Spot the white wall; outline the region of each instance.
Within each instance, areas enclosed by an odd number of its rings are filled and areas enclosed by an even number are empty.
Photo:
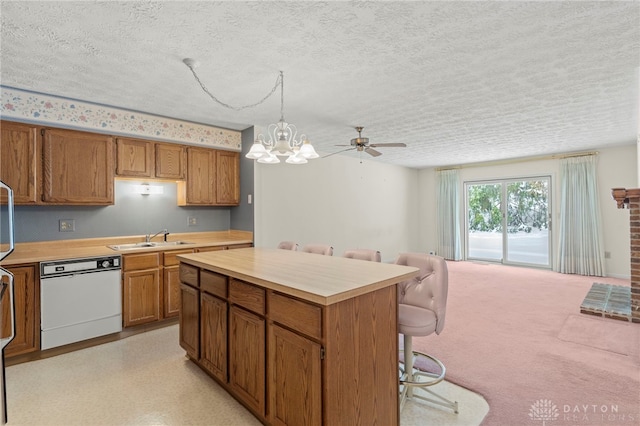
[[[363,157],[363,161],[339,155],[315,159],[304,165],[291,165],[282,163],[273,165],[255,163],[254,199],[255,205],[255,228],[254,239],[256,247],[276,247],[281,240],[294,240],[302,246],[307,243],[326,243],[334,246],[334,256],[341,256],[346,248],[370,248],[380,250],[384,261],[393,261],[399,252],[418,250],[418,170],[378,163]]]
[[[627,145],[619,147],[600,149],[598,159],[598,181],[600,197],[601,216],[603,224],[604,250],[611,253],[611,258],[605,260],[606,275],[621,278],[630,278],[629,214],[627,210],[618,210],[611,196],[611,188],[616,187],[633,188],[637,186],[637,160],[636,145]],[[542,176],[547,175],[551,176],[552,195],[552,211],[553,223],[558,223],[560,202],[559,197],[559,160],[549,159],[550,160],[526,161],[501,165],[481,166],[476,167],[466,166],[460,169],[461,186],[464,182],[479,180],[500,179],[519,177]],[[436,195],[436,169],[424,169],[419,172],[420,214],[420,249],[424,251],[434,250],[437,246],[436,211],[435,201]],[[552,257],[555,267],[557,248],[557,227],[553,227],[552,246]],[[464,222],[465,213],[461,212],[461,221]],[[463,202],[460,209],[464,209]],[[460,229],[464,229],[463,222]]]

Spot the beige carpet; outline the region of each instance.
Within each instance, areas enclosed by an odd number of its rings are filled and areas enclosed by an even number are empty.
[[[583,314],[569,315],[558,335],[558,338],[566,342],[571,342],[623,355],[633,356],[637,357],[640,349],[638,326],[631,323],[616,320],[594,317]]]
[[[640,333],[640,324],[624,323],[618,320],[591,317],[579,313],[580,306],[594,281],[593,277],[561,274],[550,271],[491,264],[478,264],[470,262],[449,262],[449,296],[444,330],[441,334],[414,339],[414,349],[434,355],[446,364],[448,380],[482,395],[491,407],[482,425],[532,425],[563,426],[638,425],[640,421],[640,355],[636,349]],[[618,285],[630,285],[623,280],[597,278],[603,282]],[[541,407],[548,408],[546,420],[540,413]],[[603,418],[601,410],[608,411]]]

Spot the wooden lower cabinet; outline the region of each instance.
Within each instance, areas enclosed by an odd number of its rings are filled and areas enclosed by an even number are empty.
[[[270,397],[268,402],[269,422],[273,425],[322,425],[322,406],[321,345],[313,341],[272,323],[269,327],[268,385]]]
[[[199,323],[199,290],[185,284],[180,284],[180,293],[181,307],[179,317],[179,327],[180,331],[179,344],[186,351],[188,356],[196,360],[199,358],[199,337],[200,332]]]
[[[128,327],[143,324],[150,322],[157,321],[161,318],[160,303],[160,294],[161,290],[160,279],[160,269],[154,269],[126,272],[123,275],[123,299],[124,327]]]
[[[163,252],[163,301],[163,307],[162,318],[169,318],[178,316],[180,309],[180,283],[178,255],[183,254],[192,253],[194,249],[184,249],[180,250],[174,250]]]
[[[200,361],[204,367],[212,374],[225,383],[228,381],[227,366],[227,332],[228,326],[227,319],[228,307],[226,301],[206,293],[202,292],[200,296]]]
[[[398,360],[397,323],[389,318],[397,318],[397,299],[395,286],[387,287],[328,305],[321,305],[216,272],[181,262],[182,304],[180,327],[180,343],[191,359],[218,381],[226,390],[253,412],[258,419],[268,425],[340,425],[363,424],[397,425],[399,421],[397,368]],[[195,330],[199,330],[199,339],[195,339]]]
[[[123,256],[123,327],[129,327],[179,316],[181,295],[179,262],[176,257],[181,254],[192,253],[194,249],[180,249],[161,252],[127,254]]]
[[[241,308],[231,305],[229,315],[229,383],[236,395],[251,408],[260,415],[265,416],[265,319]]]
[[[163,318],[175,317],[179,315],[180,307],[180,291],[179,266],[172,266],[163,268]]]
[[[40,330],[39,286],[36,280],[36,264],[27,266],[11,267],[6,268],[14,277],[15,336],[11,343],[4,349],[4,356],[9,357],[39,350]],[[2,300],[2,326],[1,333],[3,339],[11,335],[10,302],[9,294],[7,292]]]

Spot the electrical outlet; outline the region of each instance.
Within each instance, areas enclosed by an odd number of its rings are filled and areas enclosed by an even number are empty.
[[[196,226],[197,224],[197,218],[192,216],[189,216],[188,219],[188,226]]]
[[[75,220],[73,219],[60,219],[59,222],[59,232],[71,232],[75,231]]]

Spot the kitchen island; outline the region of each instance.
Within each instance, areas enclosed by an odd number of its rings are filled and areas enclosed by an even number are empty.
[[[265,424],[280,425],[397,425],[399,421],[398,392],[398,349],[396,284],[417,274],[417,268],[276,249],[247,248],[227,251],[180,255],[181,302],[180,317],[180,343],[191,360],[208,373]]]

